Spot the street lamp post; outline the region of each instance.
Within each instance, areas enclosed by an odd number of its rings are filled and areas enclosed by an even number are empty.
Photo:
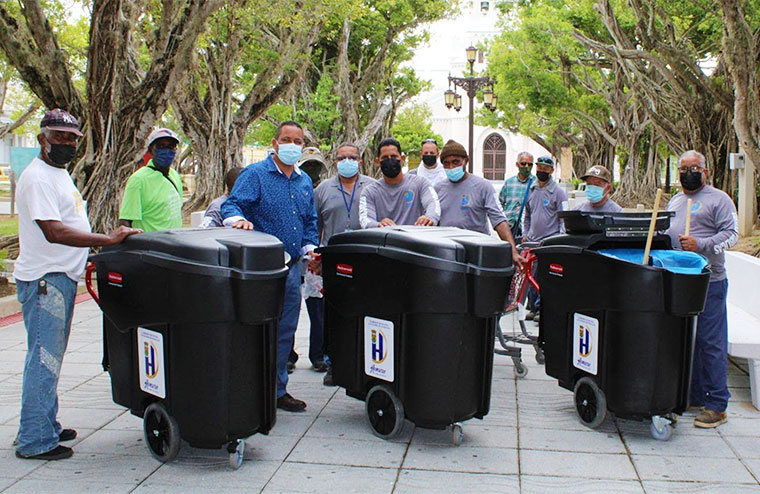
[[[468,123],[469,129],[469,155],[468,172],[473,173],[473,152],[474,130],[474,99],[477,93],[480,89],[485,88],[483,92],[483,104],[490,110],[494,112],[496,108],[497,98],[493,91],[494,81],[487,75],[483,77],[475,77],[474,72],[474,64],[478,50],[473,46],[471,46],[466,49],[467,60],[470,67],[470,76],[466,77],[456,77],[448,76],[449,88],[444,92],[445,104],[450,110],[453,106],[457,113],[461,108],[462,96],[455,91],[457,87],[461,88],[467,95],[469,99],[469,119]],[[453,83],[455,90],[450,90]]]

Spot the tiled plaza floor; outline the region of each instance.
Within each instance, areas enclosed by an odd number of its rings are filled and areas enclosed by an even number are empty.
[[[407,422],[400,437],[388,443],[373,436],[366,422],[364,404],[346,396],[342,389],[322,386],[322,375],[308,369],[308,318],[303,310],[297,338],[297,349],[302,356],[288,391],[309,403],[305,413],[280,413],[270,436],[256,435],[247,440],[246,460],[238,471],[229,469],[227,452],[194,449],[184,444],[175,463],[161,464],[152,459],[143,441],[142,422],[111,400],[109,376],[101,370],[101,315],[94,301],[77,304],[70,344],[63,364],[60,388],[60,422],[79,431],[73,458],[55,463],[15,459],[12,443],[17,430],[26,335],[21,322],[0,329],[0,491],[10,493],[144,492],[148,493],[181,492],[345,493],[593,493],[760,493],[760,412],[751,406],[748,377],[740,362],[731,364],[729,380],[732,394],[728,423],[716,430],[694,429],[691,414],[682,417],[670,442],[659,442],[650,437],[648,423],[609,419],[595,432],[578,423],[570,391],[562,389],[535,363],[532,349],[523,349],[529,372],[525,379],[515,379],[510,359],[496,355],[491,410],[485,419],[466,422],[462,446],[452,446],[449,432],[420,429]],[[510,318],[503,319],[503,328],[511,327]]]

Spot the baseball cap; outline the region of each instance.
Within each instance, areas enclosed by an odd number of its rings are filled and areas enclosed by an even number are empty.
[[[606,168],[602,166],[598,165],[594,165],[588,169],[581,179],[585,181],[588,177],[596,177],[601,179],[611,184],[612,183],[612,179],[610,171]]]
[[[542,156],[538,158],[537,158],[535,162],[536,165],[544,165],[554,167],[555,165],[554,160],[549,156]]]
[[[301,159],[298,163],[299,167],[307,162],[311,161],[315,161],[321,163],[325,167],[329,166],[328,165],[321,151],[316,147],[307,147],[303,149]]]
[[[174,139],[179,144],[179,139],[176,133],[170,129],[166,128],[160,128],[152,131],[148,138],[148,148],[155,141],[161,138],[169,138]]]
[[[40,124],[40,128],[73,133],[78,136],[83,137],[78,120],[67,112],[59,108],[55,108],[45,112]]]

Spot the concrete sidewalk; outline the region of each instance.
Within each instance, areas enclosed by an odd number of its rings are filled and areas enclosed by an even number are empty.
[[[297,335],[297,349],[302,357],[288,387],[291,394],[308,402],[306,413],[280,413],[270,436],[255,435],[247,441],[246,460],[238,471],[229,469],[227,452],[195,449],[184,443],[176,462],[161,465],[151,457],[143,441],[142,421],[111,401],[109,376],[101,370],[101,315],[94,301],[77,304],[69,350],[63,363],[60,387],[60,418],[63,425],[79,430],[73,459],[45,462],[16,459],[11,444],[17,431],[26,336],[22,322],[0,329],[0,490],[4,492],[151,492],[184,492],[343,493],[570,493],[611,492],[652,494],[670,492],[735,493],[760,492],[760,413],[750,405],[748,377],[742,363],[730,365],[729,380],[732,395],[728,423],[716,430],[694,429],[691,415],[683,416],[671,441],[659,442],[649,436],[649,423],[609,419],[599,430],[591,431],[577,421],[571,392],[562,389],[536,364],[530,347],[523,350],[529,373],[525,379],[514,379],[511,360],[496,355],[491,410],[485,419],[465,422],[462,446],[452,446],[450,432],[419,429],[407,422],[401,436],[391,443],[375,438],[367,424],[363,402],[347,397],[342,389],[322,386],[323,375],[308,369],[308,318],[304,309]],[[505,330],[512,323],[508,316],[501,321]]]

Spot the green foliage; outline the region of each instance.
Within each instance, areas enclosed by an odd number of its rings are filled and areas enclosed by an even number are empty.
[[[391,129],[391,135],[398,140],[407,155],[419,156],[421,149],[422,141],[429,138],[435,138],[440,147],[444,146],[440,135],[433,133],[431,122],[432,112],[427,104],[415,104],[404,108],[397,115],[394,123]]]

